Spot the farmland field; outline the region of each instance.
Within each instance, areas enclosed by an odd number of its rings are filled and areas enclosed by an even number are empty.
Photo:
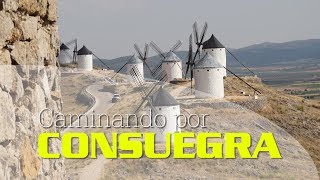
[[[312,61],[299,62],[288,64],[274,64],[269,66],[261,67],[251,68],[263,81],[264,83],[273,87],[280,91],[284,91],[289,94],[300,96],[309,99],[315,99],[320,100],[320,64],[319,60],[314,60]],[[230,69],[237,74],[244,75],[249,75],[248,71],[243,68],[231,68]]]

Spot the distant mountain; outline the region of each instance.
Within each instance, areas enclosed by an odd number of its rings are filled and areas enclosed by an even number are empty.
[[[283,64],[289,64],[297,62],[305,62],[307,63],[310,59],[312,62],[316,61],[320,61],[320,39],[314,39],[310,40],[304,40],[294,41],[283,43],[272,43],[268,42],[260,44],[253,45],[246,47],[238,49],[229,49],[241,62],[247,66],[251,67],[272,66]],[[121,66],[123,66],[129,57],[130,56],[126,56],[110,60],[103,60],[111,69],[119,70]],[[156,56],[148,58],[148,64],[152,67],[156,67],[160,62],[160,58]],[[228,54],[227,58],[228,66],[235,67],[240,67],[240,64],[236,61]],[[176,53],[181,59],[185,61],[188,53],[185,51],[180,51]],[[95,60],[95,65],[97,66],[104,67],[99,61]]]
[[[269,66],[273,65],[278,64],[288,63],[296,61],[301,60],[315,59],[320,60],[320,39],[314,39],[310,40],[304,40],[294,41],[283,43],[272,43],[268,42],[254,45],[238,49],[232,51],[236,56],[240,60],[245,64],[252,67]]]

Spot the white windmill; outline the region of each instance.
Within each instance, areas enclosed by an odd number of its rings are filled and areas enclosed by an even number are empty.
[[[210,54],[213,58],[214,59],[220,64],[224,67],[227,67],[227,63],[226,50],[224,46],[220,43],[216,37],[212,34],[212,35],[209,40],[208,40],[204,42],[203,43],[202,49],[204,53],[206,53]],[[226,68],[222,70],[224,76],[227,76]]]
[[[168,53],[164,53],[154,42],[151,42],[150,44],[153,50],[158,53],[158,54],[162,59],[161,58],[161,63],[157,66],[156,67],[153,72],[153,76],[158,73],[161,67],[162,71],[166,73],[168,81],[169,82],[179,79],[181,79],[183,74],[182,65],[182,60],[173,52],[175,51],[182,45],[181,41],[178,41],[170,50]]]
[[[88,71],[92,71],[93,69],[93,54],[90,50],[85,47],[87,46],[83,46],[77,53],[77,68],[80,70]]]
[[[137,80],[140,82],[144,82],[144,66],[146,66],[152,74],[152,71],[146,62],[148,58],[149,45],[147,44],[145,44],[144,50],[143,54],[142,52],[138,46],[139,45],[135,44],[134,47],[137,53],[137,56],[134,55],[130,57],[129,58],[123,66],[118,70],[117,71],[111,79],[112,80],[115,78],[118,73],[120,73],[121,70],[126,67],[126,73],[129,81],[132,82],[133,80]]]
[[[134,81],[139,88],[143,99],[137,108],[134,113],[135,114],[139,113],[141,109],[146,105],[149,107],[148,110],[150,109],[150,120],[154,126],[149,130],[155,133],[156,137],[155,141],[158,143],[162,143],[165,142],[167,132],[172,134],[181,131],[179,127],[180,123],[180,106],[173,96],[168,93],[163,87],[163,82],[167,80],[166,74],[160,72],[161,76],[154,84],[149,86],[145,86],[143,82],[133,77]],[[132,69],[133,72],[137,70]],[[133,75],[137,73],[131,73]],[[170,140],[173,142],[173,139]]]
[[[63,42],[60,47],[60,52],[58,58],[59,62],[61,65],[65,65],[73,63],[73,59],[71,55],[70,55],[68,51],[70,50],[68,46],[66,46]]]
[[[161,86],[161,87],[158,91],[153,94],[151,100],[152,108],[153,123],[161,124],[165,125],[163,129],[156,128],[152,129],[156,134],[156,142],[159,143],[165,142],[167,133],[171,133],[172,134],[176,132],[180,132],[180,129],[178,125],[180,124],[180,118],[178,118],[180,115],[180,106],[176,99]],[[170,141],[173,142],[173,139]]]
[[[206,54],[205,56],[196,63],[193,69],[194,73],[195,83],[195,87],[196,91],[195,94],[196,98],[208,98],[208,97],[220,99],[220,98],[224,98],[224,72],[225,68],[214,58],[209,54]]]
[[[127,74],[129,82],[130,81],[132,81],[132,71],[133,69],[137,70],[134,72],[138,72],[134,75],[136,79],[137,78],[138,78],[142,81],[144,81],[144,64],[142,60],[135,56],[132,57],[134,58],[130,58],[132,59],[128,61],[126,66],[127,70]]]

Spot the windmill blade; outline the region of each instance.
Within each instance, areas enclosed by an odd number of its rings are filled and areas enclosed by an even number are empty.
[[[148,56],[149,50],[149,45],[147,44],[145,44],[144,52],[144,56],[142,60],[144,64],[150,72],[152,75],[153,72],[150,67],[147,63]]]
[[[130,72],[130,73],[134,80],[138,81],[137,82],[140,86],[144,85],[144,80],[143,82],[142,76],[138,69],[136,68],[138,67],[135,67],[131,69]]]
[[[169,52],[173,52],[177,50],[177,49],[181,47],[182,43],[179,39],[176,44],[171,48]]]
[[[75,39],[74,41],[75,47],[74,45],[73,58],[73,63],[75,63],[76,65],[77,61],[77,56],[78,48],[77,39]]]
[[[73,56],[68,52],[65,51],[61,53],[65,53],[71,61],[73,58]]]
[[[162,65],[162,62],[157,66],[156,67],[152,72],[153,72],[152,75],[153,77],[156,73],[157,74],[158,71]]]
[[[143,61],[144,64],[150,72],[152,75],[153,72],[150,67],[147,63],[146,61]]]
[[[77,39],[75,39],[77,38],[73,39],[65,43],[66,46],[68,46],[72,44],[76,44],[77,43]]]
[[[196,21],[193,25],[193,32],[196,45],[197,44],[199,43],[199,39],[198,28],[197,23]]]
[[[199,57],[201,56],[200,51],[200,46],[198,46],[196,53],[194,55],[193,62],[195,62],[198,55],[199,53]],[[199,59],[200,59],[201,58],[199,58]]]
[[[73,63],[77,63],[77,47],[75,47],[73,53]]]
[[[144,56],[143,60],[147,60],[149,51],[149,45],[147,44],[145,44],[144,55]]]
[[[143,60],[144,58],[142,53],[138,45],[136,44],[134,44],[134,47],[140,59]]]
[[[154,85],[148,93],[144,95],[142,102],[140,104],[135,111],[134,114],[138,114],[136,113],[139,112],[141,108],[142,108],[146,101],[149,101],[150,105],[152,105],[150,98],[150,96],[154,91],[159,83],[155,83]]]
[[[200,43],[202,46],[203,41],[207,31],[208,27],[208,26],[207,22],[205,22],[202,32],[200,37],[201,37]]]
[[[192,69],[190,73],[191,83],[191,90],[192,88],[192,82],[194,74],[193,69]]]
[[[165,71],[161,71],[158,75],[156,79],[160,82],[165,81],[166,81],[167,77],[167,73],[166,75]]]
[[[193,44],[192,33],[189,37],[189,45],[188,60],[191,61],[192,61],[193,49]]]
[[[163,51],[152,41],[151,41],[150,45],[153,50],[157,53],[158,53],[158,55],[164,58],[166,58]]]
[[[135,114],[137,114],[140,110],[147,100],[145,97],[140,104],[136,109],[134,113]]]
[[[92,53],[94,57],[98,59],[103,65],[109,69],[111,69],[108,65],[101,60],[98,56],[93,53]]]
[[[143,99],[142,101],[134,113],[135,114],[140,111],[140,110],[147,100],[148,102],[149,100],[149,103],[151,107],[152,108],[153,108],[152,103],[150,99],[150,95],[155,91],[156,87],[162,83],[162,80],[165,80],[167,77],[167,75],[162,73],[164,75],[162,76],[161,77],[161,78],[159,82],[155,83],[151,89],[148,93],[143,92],[145,91],[141,92],[145,95],[143,95]]]
[[[111,79],[112,81],[114,77],[127,65],[134,56],[133,54],[132,56],[128,58],[125,64],[111,77]]]
[[[187,76],[189,69],[192,64],[193,48],[193,44],[192,33],[189,37],[189,49],[188,56],[188,60],[186,64],[187,64],[187,67],[185,75],[185,80],[187,77]],[[191,70],[192,72],[192,69]]]

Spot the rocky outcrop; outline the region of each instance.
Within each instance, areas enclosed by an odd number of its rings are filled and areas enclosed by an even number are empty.
[[[56,66],[56,58],[59,47],[58,38],[56,0],[0,0],[0,105],[0,179],[64,179],[65,175],[63,159],[55,160],[42,159],[38,157],[37,148],[37,138],[40,133],[46,131],[56,132],[56,129],[45,129],[40,125],[39,116],[40,111],[45,108],[49,108],[57,112],[61,112],[61,97],[59,81],[59,71]],[[56,139],[50,148],[55,151],[60,151],[60,143]]]

